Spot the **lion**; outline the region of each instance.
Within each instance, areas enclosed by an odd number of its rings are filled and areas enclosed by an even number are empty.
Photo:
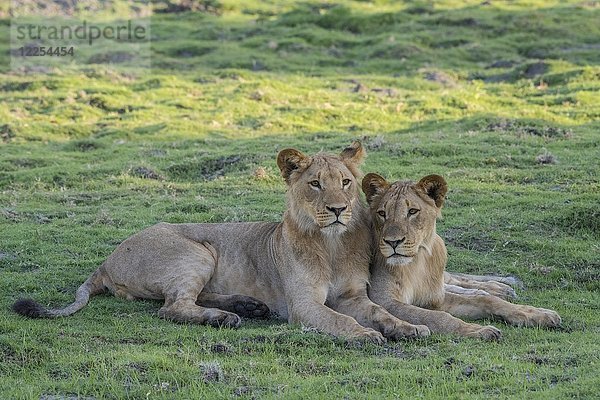
[[[432,332],[449,333],[489,340],[501,339],[501,331],[494,327],[465,322],[461,319],[499,318],[512,325],[534,327],[558,327],[561,322],[560,316],[552,310],[510,303],[502,298],[514,297],[512,289],[507,284],[516,282],[507,278],[492,278],[470,275],[446,273],[447,252],[444,242],[436,232],[436,219],[440,217],[447,190],[447,182],[440,175],[430,175],[423,178],[417,183],[406,181],[389,183],[379,175],[370,173],[363,178],[362,187],[370,207],[376,249],[371,270],[371,284],[367,292],[371,299],[397,317],[410,323],[426,325]]]
[[[367,283],[369,279],[370,235],[365,216],[369,212],[360,201],[360,190],[357,181],[365,152],[360,142],[355,142],[337,155],[319,153],[310,157],[294,149],[284,149],[277,155],[277,164],[287,185],[287,207],[282,222],[156,224],[126,239],[77,290],[75,302],[62,309],[47,310],[32,300],[19,300],[13,306],[14,312],[31,317],[54,317],[71,315],[85,306],[91,296],[108,291],[118,297],[130,300],[139,298],[165,300],[157,314],[168,320],[224,327],[239,327],[242,316],[261,316],[271,311],[292,323],[301,324],[335,336],[383,343],[387,339],[396,339],[429,335],[429,329],[421,325],[414,325],[398,319],[368,298]]]

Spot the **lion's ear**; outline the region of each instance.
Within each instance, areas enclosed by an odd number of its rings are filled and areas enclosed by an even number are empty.
[[[420,180],[417,185],[428,196],[433,199],[437,207],[440,208],[443,206],[448,188],[447,184],[444,178],[438,175],[428,175]]]
[[[369,173],[363,178],[362,183],[362,189],[366,196],[367,201],[370,205],[375,197],[384,193],[391,185],[381,176],[377,174],[373,173]]]
[[[280,151],[277,158],[277,164],[285,181],[289,183],[290,176],[293,171],[305,168],[309,163],[309,157],[305,155],[299,151],[294,149],[285,149]]]
[[[344,162],[348,162],[352,164],[357,166],[361,165],[366,155],[366,152],[363,147],[360,141],[354,141],[351,145],[347,147],[340,153],[340,157]]]

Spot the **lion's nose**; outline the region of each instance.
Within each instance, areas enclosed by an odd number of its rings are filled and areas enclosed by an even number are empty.
[[[397,246],[404,242],[405,240],[405,238],[403,238],[399,240],[384,240],[391,248],[395,250]]]
[[[347,209],[347,207],[346,206],[342,207],[331,207],[327,206],[326,209],[332,212],[337,216],[335,217],[339,217],[343,211]]]

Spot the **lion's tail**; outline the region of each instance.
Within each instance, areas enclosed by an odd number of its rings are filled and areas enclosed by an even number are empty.
[[[105,290],[102,271],[98,269],[79,287],[76,293],[75,300],[73,303],[61,309],[47,309],[32,299],[18,299],[12,306],[12,310],[18,314],[32,318],[51,318],[71,315],[83,308],[88,302],[90,297]]]

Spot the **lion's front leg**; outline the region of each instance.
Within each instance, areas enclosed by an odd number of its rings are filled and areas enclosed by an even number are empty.
[[[455,316],[476,319],[498,317],[511,325],[533,327],[556,327],[560,325],[561,319],[557,313],[551,310],[524,305],[510,303],[498,297],[491,295],[465,295],[453,293],[446,293],[444,301],[440,308]]]
[[[354,290],[349,290],[331,302],[331,306],[336,310],[344,314],[354,317],[361,325],[369,327],[379,331],[388,339],[397,340],[404,338],[412,338],[429,336],[431,332],[427,326],[423,325],[415,325],[397,318],[391,314],[382,307],[372,302],[367,296],[366,291]]]
[[[289,322],[301,324],[340,337],[345,337],[349,339],[369,340],[379,344],[385,343],[385,339],[380,332],[361,325],[352,317],[333,310],[325,305],[328,287],[325,283],[319,284],[307,282],[305,278],[296,276],[296,279],[289,279],[286,286],[286,298],[288,306]]]
[[[342,314],[322,304],[316,302],[306,298],[305,301],[296,300],[290,308],[289,319],[289,323],[298,323],[338,337],[345,337],[349,339],[369,340],[377,344],[383,344],[385,340],[381,333],[375,330],[361,325],[351,316]]]
[[[499,340],[502,335],[498,329],[492,326],[484,326],[472,323],[468,323],[444,311],[426,309],[401,302],[397,300],[387,298],[383,304],[387,310],[396,317],[414,324],[421,324],[425,325],[434,333],[449,333],[467,337],[479,338],[486,340]]]

